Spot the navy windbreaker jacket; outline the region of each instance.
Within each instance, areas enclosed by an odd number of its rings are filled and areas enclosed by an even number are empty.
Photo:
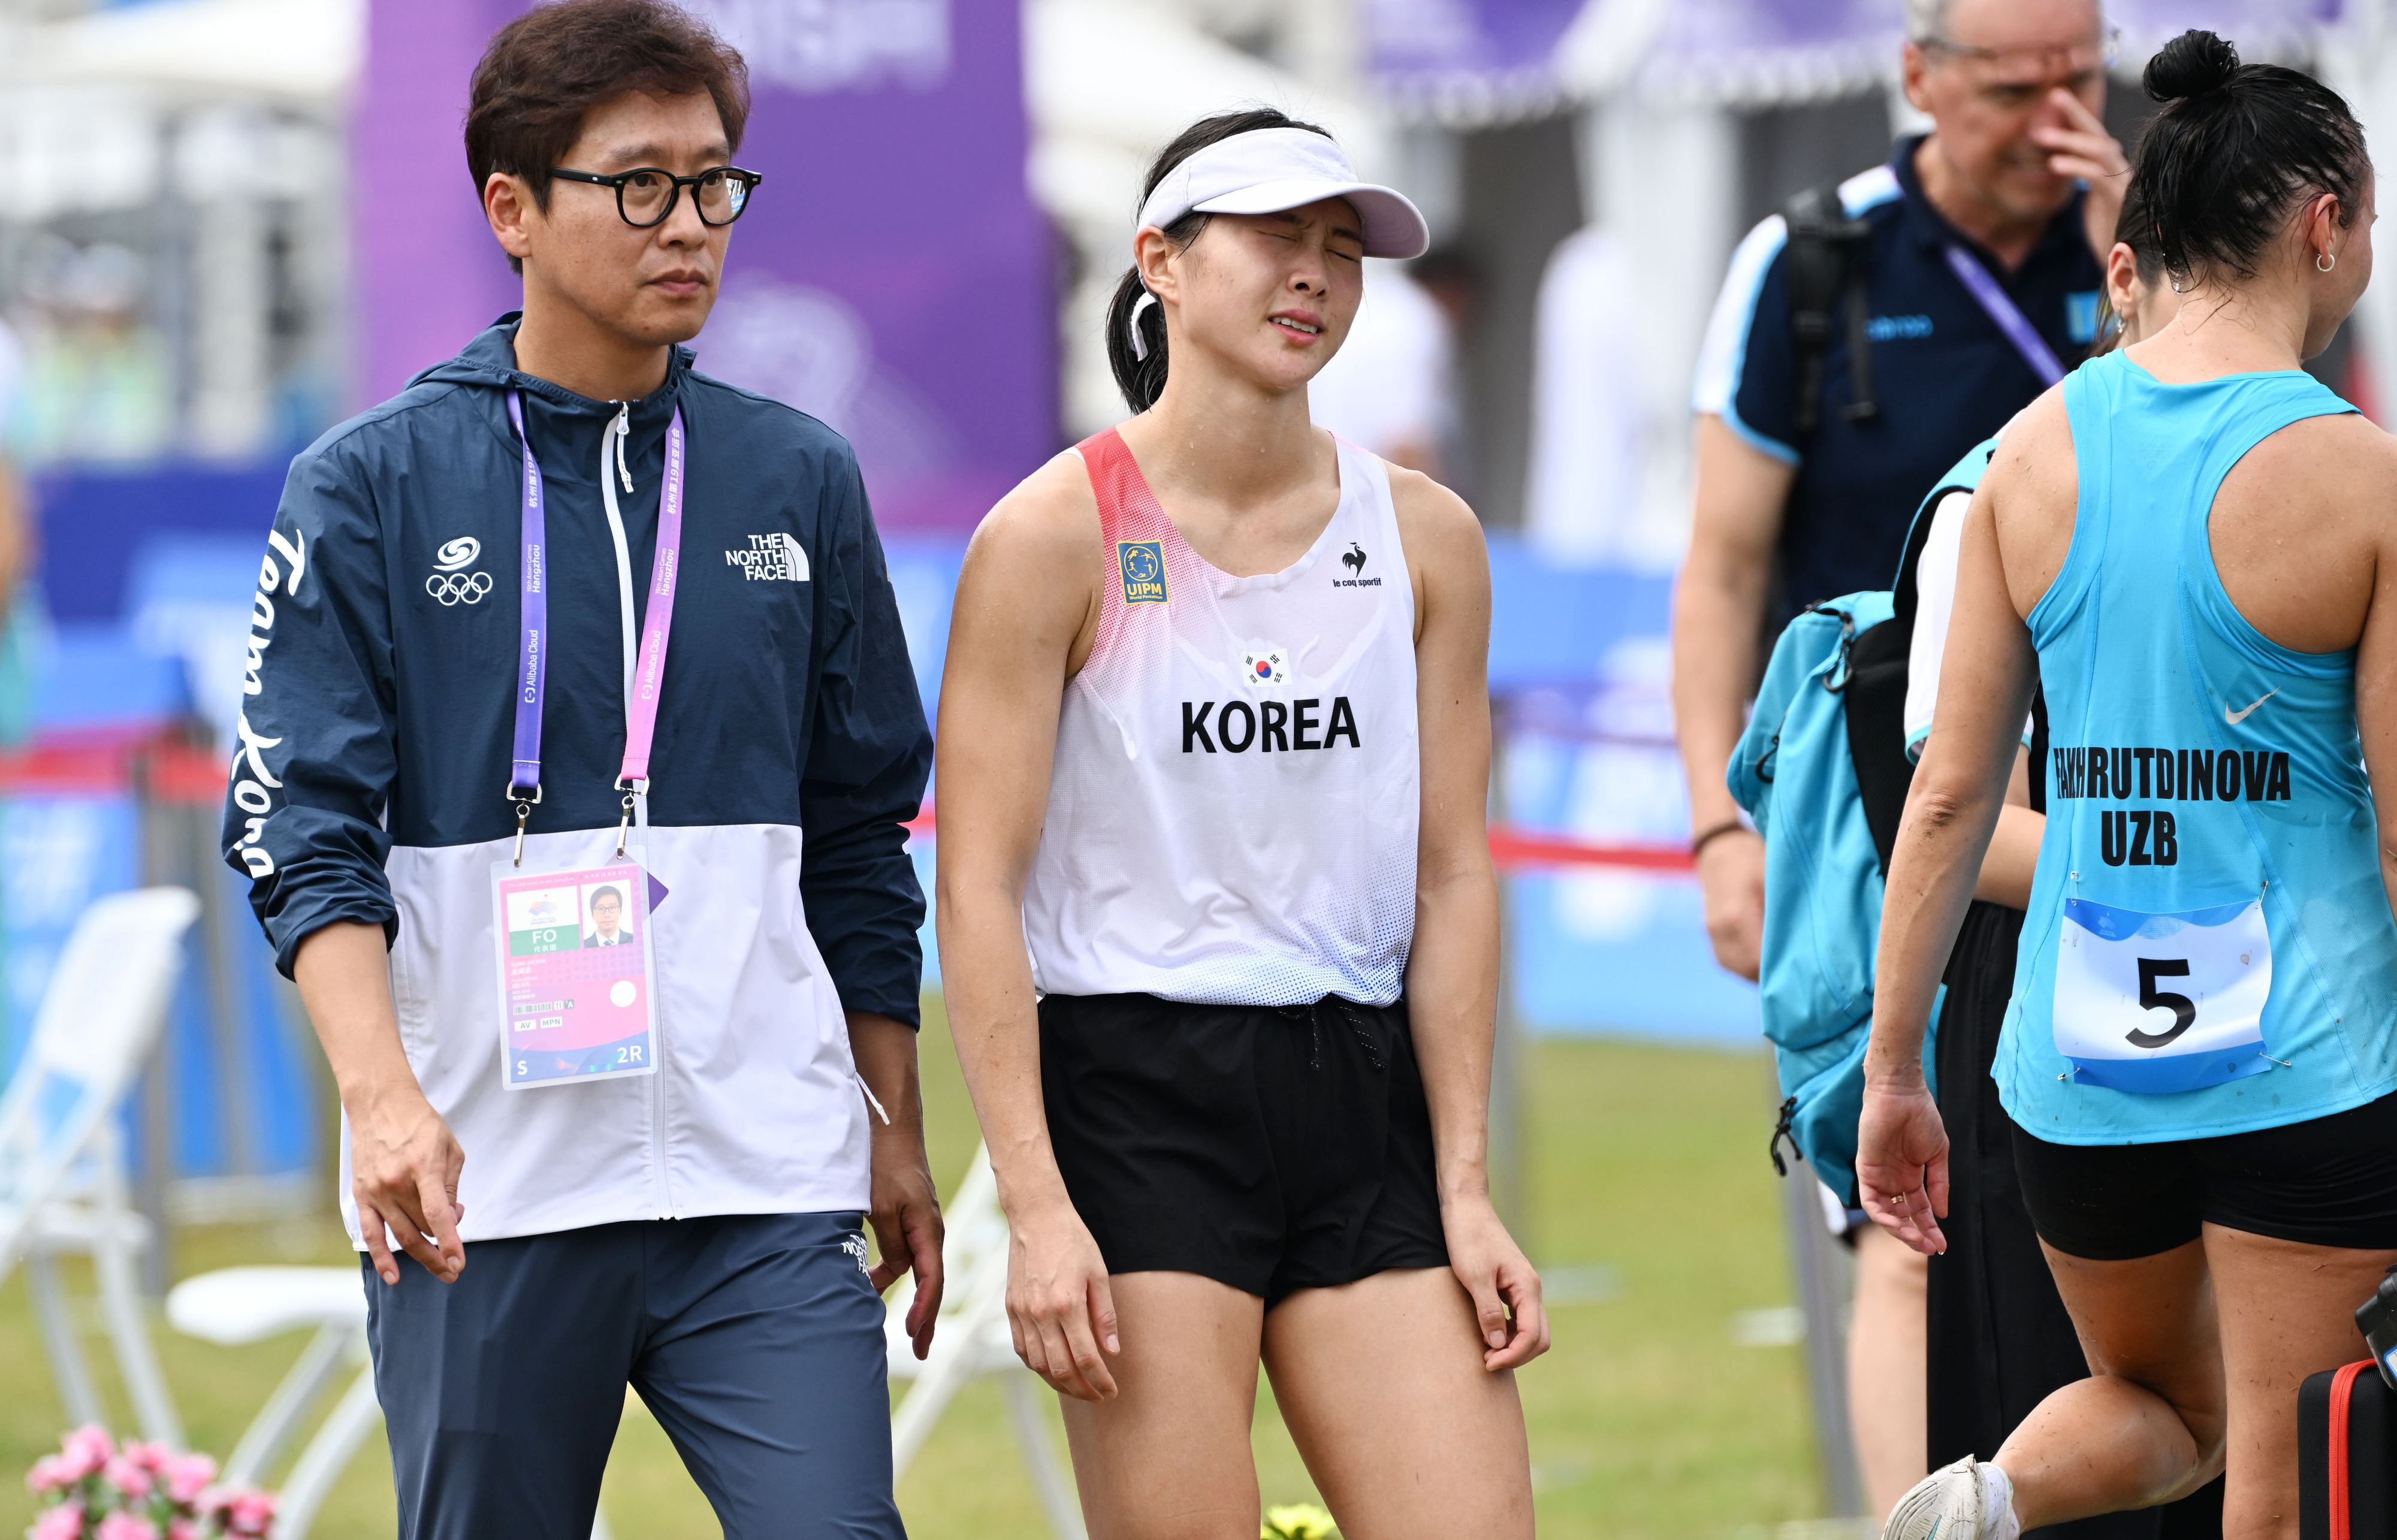
[[[546,491],[550,644],[534,847],[562,857],[615,834],[625,728],[618,569],[598,482],[616,408],[515,371],[511,315],[392,400],[332,430],[294,462],[261,569],[223,839],[286,972],[305,936],[341,919],[385,926],[403,1038],[427,1093],[467,1145],[470,1233],[482,1239],[636,1216],[863,1206],[865,1139],[841,1011],[917,1019],[923,900],[900,825],[919,810],[931,743],[858,467],[846,441],[804,413],[698,374],[676,348],[662,389],[631,406],[620,507],[630,548],[636,628],[648,599],[667,422],[679,404],[689,438],[682,554],[646,810],[653,872],[668,891],[651,921],[661,973],[661,1073],[643,1079],[502,1092],[489,869],[516,834],[509,780],[518,630],[521,451],[505,395],[519,390]],[[537,1172],[557,1159],[592,1172],[567,1183]],[[614,1124],[595,1152],[575,1130]]]

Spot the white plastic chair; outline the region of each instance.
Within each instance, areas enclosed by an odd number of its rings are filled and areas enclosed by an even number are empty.
[[[241,1346],[312,1325],[317,1332],[248,1428],[222,1469],[227,1484],[258,1485],[298,1427],[337,1374],[366,1363],[368,1308],[360,1273],[341,1267],[255,1266],[222,1269],[189,1279],[170,1292],[167,1303],[167,1319],[179,1332],[223,1346]],[[358,1368],[350,1386],[296,1461],[278,1495],[276,1540],[303,1540],[330,1488],[381,1416],[370,1367]]]
[[[159,1035],[182,961],[182,938],[199,913],[199,900],[185,888],[157,887],[102,897],[87,909],[68,939],[47,987],[25,1056],[0,1098],[0,1280],[18,1263],[24,1265],[44,1341],[69,1417],[78,1423],[105,1421],[103,1407],[81,1349],[54,1261],[59,1254],[85,1253],[93,1258],[101,1309],[122,1377],[145,1438],[174,1449],[183,1447],[182,1430],[151,1344],[136,1273],[137,1255],[152,1239],[147,1223],[131,1208],[114,1113]]]
[[[381,1419],[367,1336],[368,1310],[363,1277],[356,1268],[308,1266],[251,1266],[221,1269],[189,1279],[168,1293],[168,1320],[183,1333],[227,1346],[245,1345],[310,1326],[316,1333],[246,1431],[222,1470],[228,1484],[261,1484],[301,1423],[339,1374],[355,1369],[350,1384],[295,1460],[278,1493],[275,1540],[304,1540],[332,1487]],[[595,1517],[592,1540],[609,1540],[604,1518]]]
[[[999,1204],[986,1148],[978,1148],[969,1173],[946,1213],[946,1285],[930,1358],[917,1360],[904,1323],[915,1291],[912,1277],[903,1280],[890,1303],[886,1329],[891,1375],[913,1381],[892,1416],[893,1483],[905,1473],[956,1394],[975,1377],[997,1375],[1011,1426],[1038,1499],[1058,1540],[1087,1540],[1071,1476],[1062,1469],[1040,1411],[1036,1387],[1040,1384],[1014,1353],[1005,1309],[1010,1232]]]

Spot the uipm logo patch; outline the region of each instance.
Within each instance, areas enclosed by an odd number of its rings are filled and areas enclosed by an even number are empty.
[[[1136,542],[1118,542],[1117,546],[1124,603],[1131,604],[1169,602],[1169,596],[1161,540]]]

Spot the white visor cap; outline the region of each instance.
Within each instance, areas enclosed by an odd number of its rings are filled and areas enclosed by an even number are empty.
[[[1338,143],[1321,134],[1298,128],[1265,128],[1235,135],[1191,154],[1166,175],[1141,208],[1137,227],[1165,227],[1190,212],[1252,214],[1281,212],[1330,198],[1347,198],[1361,219],[1365,256],[1411,260],[1423,254],[1430,245],[1426,223],[1413,201],[1390,187],[1360,182]]]

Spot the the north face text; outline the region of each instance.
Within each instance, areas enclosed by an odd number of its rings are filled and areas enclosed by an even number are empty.
[[[726,551],[727,565],[741,568],[750,581],[806,582],[810,578],[810,568],[805,550],[794,537],[784,532],[749,536],[750,548]]]

